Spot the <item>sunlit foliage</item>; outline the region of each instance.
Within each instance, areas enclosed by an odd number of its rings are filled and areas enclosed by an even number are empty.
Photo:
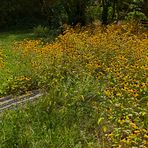
[[[45,44],[38,40],[27,40],[16,45],[15,46],[15,52],[21,52],[21,59],[30,57],[30,61],[32,69],[36,74],[38,74],[53,67],[54,69],[63,73],[64,71],[68,74],[75,75],[76,72],[79,75],[83,75],[82,70],[93,76],[97,79],[105,82],[104,93],[110,98],[118,96],[127,98],[128,97],[140,98],[145,96],[146,91],[147,59],[147,45],[148,47],[147,33],[137,32],[133,26],[129,24],[124,24],[122,25],[111,25],[104,29],[98,26],[93,26],[84,28],[80,30],[79,26],[74,29],[70,28],[65,31],[63,35],[59,35],[55,42],[49,44]],[[65,76],[64,74],[61,75]]]
[[[65,31],[55,39],[55,41],[51,43],[45,43],[39,40],[27,40],[15,44],[13,49],[20,57],[19,64],[24,64],[24,60],[29,63],[28,69],[31,73],[30,77],[20,77],[15,79],[15,86],[17,81],[17,80],[24,79],[28,83],[32,83],[36,79],[38,87],[46,89],[47,93],[52,91],[53,99],[57,95],[62,96],[55,101],[60,101],[70,105],[83,101],[88,101],[91,106],[92,110],[98,114],[94,120],[96,123],[92,129],[98,143],[102,145],[119,147],[129,147],[134,146],[147,147],[147,106],[148,92],[147,88],[148,60],[147,56],[148,52],[148,45],[147,32],[143,30],[140,26],[129,24],[121,24],[119,25],[111,25],[104,28],[97,25],[93,25],[82,28],[78,27],[72,28],[67,26]],[[78,81],[83,80],[87,80],[87,78],[91,78],[91,83],[81,86],[80,90],[75,91],[74,87],[78,85]],[[89,89],[87,90],[80,91],[83,87]],[[65,99],[72,97],[71,102]],[[64,86],[68,83],[69,87]],[[75,94],[75,96],[71,96],[71,94]],[[28,87],[31,88],[32,85]]]

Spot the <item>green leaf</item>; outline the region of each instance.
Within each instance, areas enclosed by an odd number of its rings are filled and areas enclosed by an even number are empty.
[[[100,117],[97,122],[98,126],[104,118],[102,117]]]

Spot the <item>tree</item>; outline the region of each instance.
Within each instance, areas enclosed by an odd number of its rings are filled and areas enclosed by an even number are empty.
[[[148,17],[148,0],[102,0],[102,24],[108,24],[108,22],[116,20],[119,21],[117,20],[122,20],[126,18],[128,17],[126,16],[129,16],[134,15],[130,18],[140,19],[144,18],[144,15]],[[109,9],[113,10],[109,12]],[[113,14],[110,14],[111,13]]]
[[[108,22],[108,14],[109,4],[109,0],[102,0],[102,10],[103,8],[102,13],[102,24],[107,24]]]
[[[29,0],[31,1],[25,0],[6,0],[2,1],[2,0],[0,2],[0,26],[3,27],[9,27],[11,25],[15,25],[19,24],[24,25],[24,23],[26,24],[30,21],[33,25],[33,21],[35,21],[35,19],[42,18],[40,8],[40,4],[39,0]],[[24,20],[28,20],[28,22],[26,21]]]
[[[148,0],[143,0],[142,11],[145,15],[148,19]]]
[[[90,0],[62,0],[62,4],[64,8],[64,10],[65,10],[68,17],[68,24],[75,26],[76,24],[80,23],[81,25],[85,25],[86,23],[85,12],[87,5],[89,1]]]
[[[41,8],[43,14],[46,18],[49,26],[53,27],[54,26],[59,26],[59,19],[60,13],[57,14],[58,10],[61,10],[58,8],[60,1],[61,0],[40,0]]]

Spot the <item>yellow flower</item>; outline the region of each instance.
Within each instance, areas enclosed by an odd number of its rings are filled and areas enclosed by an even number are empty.
[[[144,138],[148,139],[148,134],[147,136],[145,133]]]

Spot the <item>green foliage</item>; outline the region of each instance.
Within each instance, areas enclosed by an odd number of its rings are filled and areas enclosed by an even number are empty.
[[[19,147],[29,147],[27,148],[36,147],[76,147],[99,146],[97,143],[94,132],[94,125],[96,125],[97,114],[93,110],[88,102],[83,102],[83,97],[79,96],[85,91],[89,95],[90,84],[92,84],[92,80],[88,80],[78,81],[77,80],[77,84],[73,84],[73,82],[68,81],[64,83],[59,83],[60,86],[55,86],[51,89],[49,96],[43,98],[32,106],[33,105],[29,105],[22,110],[18,109],[17,111],[12,111],[8,113],[4,113],[3,117],[1,117],[2,121],[0,124],[1,129],[2,129],[0,137],[0,142],[2,147],[8,147],[10,146],[15,147],[16,145]],[[59,87],[62,88],[67,89],[66,92],[59,92],[58,89]],[[63,97],[59,103],[59,98]],[[84,90],[84,88],[84,82],[86,86]],[[81,92],[77,93],[78,89]],[[73,88],[69,88],[70,85]]]
[[[87,15],[86,19],[87,23],[90,23],[96,20],[101,20],[101,11],[102,11],[100,7],[101,6],[88,6],[86,10],[86,17]]]
[[[42,20],[43,16],[41,13],[40,0],[32,0],[28,1],[24,0],[10,0],[6,1],[1,1],[0,4],[0,27],[6,28],[12,25],[16,26],[17,24],[24,25],[33,25],[38,19]]]
[[[87,0],[71,0],[73,1],[64,0],[64,1],[62,0],[62,4],[65,10],[68,17],[68,24],[71,25],[75,26],[76,25],[79,23],[83,26],[86,24],[86,15],[85,17],[86,12],[86,8],[87,6],[89,1]]]
[[[121,24],[120,26],[116,25],[107,26],[106,30],[99,26],[89,26],[81,29],[78,25],[75,29],[68,27],[63,34],[56,38],[54,42],[46,44],[39,40],[26,40],[13,45],[13,50],[8,50],[6,55],[8,56],[5,60],[5,71],[1,71],[5,81],[1,81],[2,86],[5,82],[8,89],[13,93],[20,89],[21,92],[32,89],[36,86],[46,91],[47,96],[44,96],[37,101],[12,111],[7,111],[0,114],[1,121],[0,124],[0,145],[5,148],[10,147],[25,147],[29,148],[36,147],[82,147],[86,148],[111,147],[147,147],[147,131],[148,127],[147,108],[147,81],[146,77],[147,63],[147,32],[142,32],[144,30],[130,24]]]
[[[138,11],[133,11],[135,12],[129,12],[125,18],[125,19],[130,20],[139,20],[137,21],[143,20],[147,20],[147,18],[143,13]]]
[[[1,1],[0,8],[0,27],[8,27],[12,25],[17,26],[15,25],[21,26],[22,25],[32,27],[38,24],[48,24],[50,29],[56,29],[63,26],[63,24],[67,23],[67,24],[75,26],[80,23],[82,26],[93,21],[98,19],[102,21],[102,23],[107,24],[114,21],[114,20],[135,19],[142,19],[148,17],[148,12],[147,10],[148,4],[147,0],[98,0],[100,1],[92,0],[38,0],[29,0],[31,1],[19,0],[12,1],[8,0],[10,1]]]
[[[14,42],[19,42],[20,40],[24,40],[25,38],[32,39],[34,38],[33,34],[28,30],[22,31],[24,30],[18,31],[19,30],[15,31],[9,32],[4,32],[0,34],[0,53],[4,53],[2,55],[3,60],[2,58],[3,63],[1,63],[0,64],[0,97],[10,93],[11,90],[13,92],[11,93],[16,93],[17,90],[19,92],[17,93],[22,93],[28,90],[28,86],[33,86],[36,82],[32,78],[31,83],[27,83],[31,81],[27,81],[24,79],[26,81],[20,81],[22,80],[16,81],[16,80],[20,78],[22,77],[20,76],[27,76],[29,79],[30,74],[29,65],[29,60],[24,61],[20,66],[20,62],[19,53],[15,53],[15,55],[12,50]],[[23,88],[20,92],[19,91],[20,88]],[[1,64],[2,64],[3,67],[1,67]],[[25,68],[28,67],[28,69]],[[23,83],[24,85],[24,86],[22,85]],[[24,87],[25,85],[26,87],[26,88]]]
[[[55,147],[103,147],[101,146],[109,147],[113,146],[117,147],[120,140],[123,147],[127,145],[130,146],[136,145],[136,143],[144,143],[146,138],[146,130],[144,129],[147,118],[145,107],[140,104],[138,108],[133,107],[138,103],[133,102],[129,99],[124,100],[119,98],[109,99],[102,96],[101,91],[103,87],[101,83],[94,81],[96,80],[92,77],[87,76],[83,79],[71,78],[69,77],[66,81],[57,79],[50,82],[51,84],[50,90],[48,96],[41,97],[39,101],[32,104],[29,104],[23,108],[19,108],[15,111],[9,111],[4,113],[1,117],[0,130],[1,128],[0,142],[2,147],[15,147],[16,145],[19,147]],[[140,133],[145,139],[137,138],[136,140],[136,135]],[[128,140],[124,139],[124,135],[126,137],[130,136]],[[142,122],[138,122],[141,118]]]
[[[3,91],[5,91],[5,93],[9,94],[11,91],[11,94],[15,94],[18,95],[23,94],[28,91],[30,90],[37,89],[37,82],[28,76],[16,76],[13,78],[10,77],[7,81],[7,83],[3,84]]]
[[[49,37],[49,28],[47,27],[45,27],[41,25],[38,26],[33,28],[33,31],[35,36],[40,38],[45,37]]]

